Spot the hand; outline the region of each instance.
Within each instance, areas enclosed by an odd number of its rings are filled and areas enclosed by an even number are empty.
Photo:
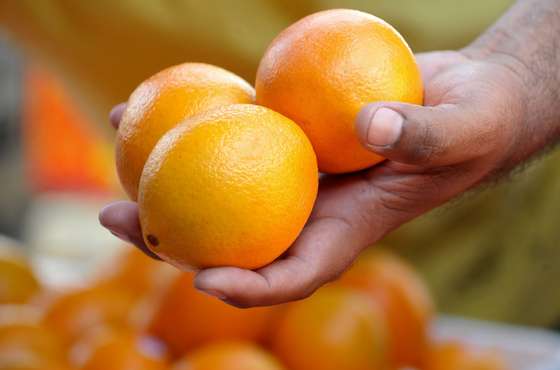
[[[348,268],[361,251],[400,225],[447,201],[508,166],[524,140],[525,105],[522,66],[507,58],[478,58],[468,51],[421,54],[417,56],[425,83],[425,107],[393,102],[379,102],[366,106],[357,117],[357,131],[365,147],[389,159],[372,169],[349,175],[321,177],[319,195],[311,217],[298,239],[282,257],[266,267],[253,271],[232,267],[220,267],[198,271],[195,282],[197,288],[236,306],[243,307],[277,304],[306,297],[324,284],[335,279]],[[106,207],[100,214],[101,223],[119,237],[133,243],[152,256],[142,240],[136,203],[119,202]],[[121,104],[111,114],[111,122],[116,127],[124,109]]]

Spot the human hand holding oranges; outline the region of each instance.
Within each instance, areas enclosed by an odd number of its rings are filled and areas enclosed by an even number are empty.
[[[256,240],[263,240],[269,234],[272,245],[280,239],[283,246],[292,237],[298,237],[282,257],[268,264],[283,251],[278,247],[254,264],[216,263],[183,255],[171,257],[165,251],[159,254],[180,266],[183,262],[199,269],[194,283],[198,288],[229,303],[244,307],[275,304],[303,298],[341,274],[364,248],[378,240],[391,230],[441,204],[475,185],[494,173],[517,163],[536,150],[539,145],[525,146],[514,155],[519,138],[516,129],[524,120],[522,70],[516,62],[476,45],[459,52],[440,52],[417,55],[416,60],[398,33],[383,21],[363,13],[343,10],[316,13],[298,22],[279,35],[265,54],[258,73],[256,102],[284,115],[299,125],[308,137],[317,155],[319,170],[331,174],[322,176],[312,213],[299,234],[293,232],[302,228],[302,218],[287,222],[289,212],[271,213],[282,230],[287,230],[287,224],[295,227],[279,238],[269,223]],[[119,202],[104,209],[101,214],[101,222],[116,234],[151,252],[168,248],[159,247],[162,237],[140,229],[138,206],[130,202]],[[177,137],[177,128],[174,134],[166,134],[156,147],[159,159],[148,159],[148,172],[164,173],[169,166],[177,161],[167,148],[178,143],[197,142]],[[193,229],[179,227],[173,221],[174,245],[181,244],[180,236],[189,241],[184,248],[192,248],[190,231],[199,232],[201,223],[215,222],[210,213],[189,211],[192,217],[184,225],[196,225]],[[295,167],[284,179],[279,172],[272,172],[274,181],[309,178],[292,189],[306,189],[307,200],[313,197],[313,178],[309,171],[297,172]],[[236,224],[243,230],[231,244],[246,249],[240,242],[252,228],[243,229],[247,220],[257,222],[267,215],[218,221],[229,226],[223,230],[238,232]],[[196,130],[214,120],[203,115],[187,120]],[[289,207],[306,218],[307,208],[292,199]],[[161,184],[156,175],[143,175],[140,184]],[[155,228],[165,231],[167,212],[160,210],[156,213],[164,225]],[[118,108],[112,115],[113,125],[118,126],[123,108]],[[182,193],[164,209],[169,210],[186,199]],[[210,252],[212,237],[202,243]],[[235,169],[240,162],[232,157]],[[245,250],[248,261],[254,257]],[[187,188],[188,180],[179,183]]]

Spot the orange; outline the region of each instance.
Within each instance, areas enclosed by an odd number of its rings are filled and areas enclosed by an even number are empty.
[[[384,159],[362,147],[354,130],[354,120],[360,109],[367,103],[379,101],[398,101],[419,104],[423,102],[423,90],[420,72],[413,54],[403,38],[391,25],[373,15],[353,10],[336,9],[312,14],[295,23],[279,34],[272,42],[261,61],[256,78],[256,89],[257,103],[268,107],[290,118],[300,125],[309,137],[317,154],[319,167],[322,172],[333,173],[351,172],[369,167]]]
[[[193,275],[189,273],[182,273],[174,282],[163,298],[151,322],[149,331],[153,335],[163,340],[168,346],[172,354],[176,357],[182,355],[190,350],[215,341],[232,340],[258,341],[262,339],[266,333],[268,325],[275,313],[275,308],[267,307],[244,309],[235,308],[213,297],[207,295],[196,290],[193,285]]]
[[[489,349],[481,350],[476,350],[464,344],[457,342],[450,341],[436,344],[433,344],[429,352],[428,361],[424,370],[506,370],[507,367],[503,358],[498,351]]]
[[[191,353],[172,367],[173,370],[284,370],[280,364],[273,356],[254,344],[241,342],[222,342],[208,345],[197,350]]]
[[[15,303],[25,303],[39,291],[40,285],[31,267],[24,257],[15,248],[0,246],[0,304]]]
[[[106,326],[110,327],[115,326],[128,326],[128,316],[132,310],[134,301],[132,296],[125,291],[115,289],[108,286],[97,286],[68,293],[59,297],[48,307],[43,320],[44,324],[61,335],[68,344],[72,343],[88,331],[100,326]]]
[[[42,325],[30,323],[14,323],[0,325],[0,369],[9,368],[13,369],[28,368],[44,369],[42,365],[51,364],[64,364],[66,354],[64,345],[61,339],[52,331]]]
[[[118,130],[116,145],[116,160],[119,177],[124,188],[131,199],[136,200],[139,181],[145,163],[151,151],[161,136],[170,129],[188,117],[219,106],[237,103],[251,103],[254,99],[254,90],[246,81],[232,73],[216,66],[198,63],[185,63],[161,71],[140,84],[130,96]]]
[[[418,367],[422,365],[427,350],[429,326],[434,313],[434,305],[426,287],[421,279],[412,268],[397,256],[386,251],[376,250],[366,252],[340,280],[343,285],[356,288],[366,293],[382,307],[388,323],[390,344],[389,352],[393,364],[397,366],[411,366]]]
[[[192,118],[164,135],[149,157],[141,178],[139,200],[140,219],[146,243],[153,252],[177,267],[206,268],[216,266],[234,266],[250,269],[259,268],[273,261],[289,247],[301,231],[311,212],[317,192],[318,180],[316,158],[311,145],[302,130],[290,120],[267,108],[248,104],[239,104],[219,108]]]
[[[62,363],[48,363],[44,362],[39,364],[26,366],[19,366],[19,365],[15,368],[10,368],[10,370],[73,370],[73,368],[67,366],[66,364]]]
[[[162,344],[150,337],[124,332],[116,335],[109,335],[99,340],[96,346],[92,348],[90,353],[81,369],[86,370],[164,370],[168,368],[167,363],[165,349]]]
[[[289,304],[274,333],[271,342],[273,351],[290,370],[361,370],[386,369],[386,327],[380,309],[364,295],[353,290],[335,286],[329,286],[322,289],[306,300]]]
[[[98,284],[109,284],[138,296],[148,294],[166,285],[170,279],[170,275],[174,274],[175,269],[167,264],[147,256],[137,248],[132,246],[127,246],[125,251],[118,256],[110,267],[102,270],[99,279]]]

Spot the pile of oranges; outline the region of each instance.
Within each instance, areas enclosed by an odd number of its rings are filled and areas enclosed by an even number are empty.
[[[194,289],[192,273],[181,272],[162,262],[151,259],[134,248],[130,248],[86,286],[63,292],[54,292],[40,286],[27,264],[3,257],[0,269],[0,285],[13,284],[20,287],[26,299],[14,296],[10,291],[0,290],[0,370],[7,370],[243,370],[396,370],[404,367],[425,370],[505,370],[505,365],[497,352],[476,350],[456,342],[436,343],[430,339],[429,329],[434,312],[433,303],[423,283],[410,267],[396,255],[379,248],[366,252],[340,280],[322,288],[309,299],[277,306],[246,309],[236,308]],[[16,278],[7,266],[14,263],[25,271]],[[38,283],[33,289],[26,282],[31,279]]]

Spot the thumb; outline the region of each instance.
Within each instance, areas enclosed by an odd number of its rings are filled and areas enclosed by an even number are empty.
[[[475,125],[481,125],[481,120],[475,119],[473,113],[461,106],[452,104],[445,104],[433,107],[427,107],[405,103],[385,102],[379,102],[366,105],[359,113],[356,120],[356,131],[364,147],[391,160],[410,164],[428,166],[438,166],[456,164],[474,158],[486,149],[476,143],[478,136],[471,133],[488,132],[488,128],[479,130]]]

